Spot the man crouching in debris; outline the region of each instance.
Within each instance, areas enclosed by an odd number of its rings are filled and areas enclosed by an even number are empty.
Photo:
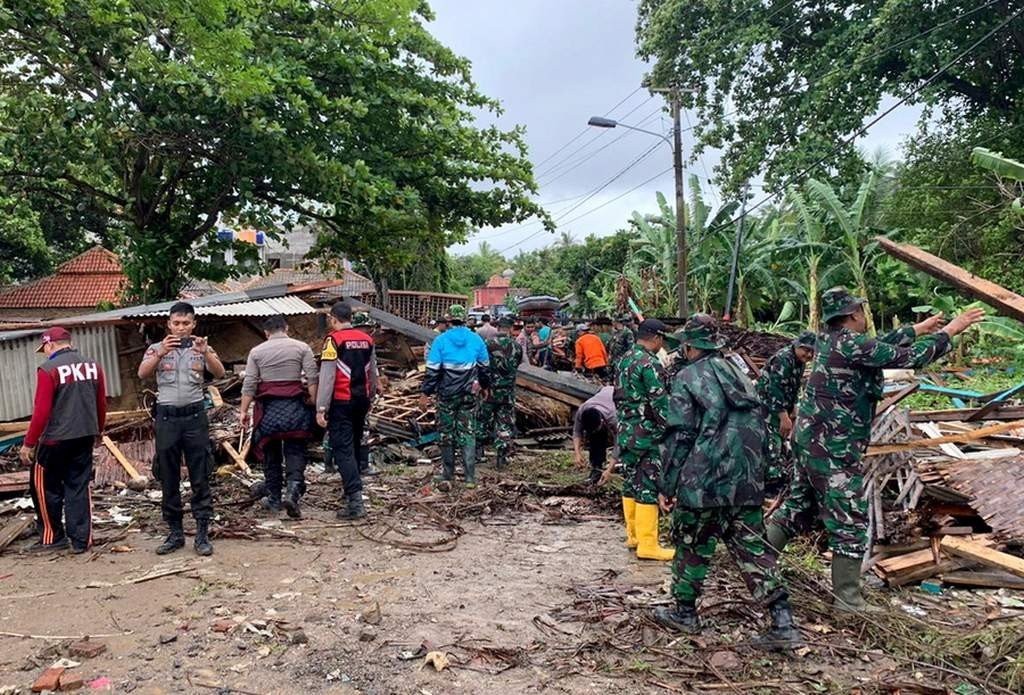
[[[757,601],[767,604],[771,617],[771,630],[752,641],[755,647],[765,649],[788,649],[800,645],[799,632],[794,628],[788,595],[776,567],[777,555],[764,539],[763,514],[764,414],[750,379],[719,352],[724,345],[713,318],[705,314],[694,314],[676,335],[689,361],[673,380],[665,439],[666,464],[659,485],[659,506],[667,513],[672,510],[672,535],[676,544],[672,591],[676,608],[658,608],[654,619],[667,627],[695,635],[701,626],[695,607],[718,541],[723,541],[735,559],[746,584]]]
[[[350,305],[342,301],[332,307],[330,317],[332,332],[328,335],[322,352],[317,405],[317,423],[328,429],[333,463],[341,475],[347,507],[337,512],[336,517],[343,520],[355,520],[366,516],[362,492],[363,485],[359,464],[366,421],[372,402],[379,389],[379,375],[373,338],[352,325],[353,311]]]
[[[306,343],[289,337],[287,320],[282,316],[272,316],[265,320],[263,327],[267,340],[249,351],[242,390],[241,410],[243,430],[247,430],[251,420],[253,449],[257,459],[263,462],[266,495],[263,504],[271,512],[279,512],[282,505],[291,518],[301,518],[299,503],[305,489],[306,441],[311,437],[313,426],[312,404],[316,403],[319,375],[312,350]],[[288,488],[282,501],[282,462]],[[255,404],[250,420],[249,407]]]
[[[195,552],[201,555],[212,555],[213,549],[208,536],[209,522],[214,517],[210,485],[209,426],[204,403],[204,379],[207,371],[216,379],[224,376],[225,368],[206,338],[191,336],[196,325],[194,308],[189,303],[179,302],[171,307],[168,322],[168,333],[162,341],[151,345],[147,350],[138,370],[138,377],[143,380],[156,376],[158,391],[154,420],[156,455],[154,474],[162,483],[162,516],[171,529],[168,537],[156,550],[157,554],[167,554],[184,546],[183,511],[180,484],[180,470],[183,457],[187,469],[192,492],[190,502],[197,529],[194,541]]]
[[[816,516],[823,520],[833,554],[832,577],[835,610],[847,612],[878,611],[863,599],[860,580],[862,562],[867,550],[868,504],[864,495],[861,459],[868,444],[877,401],[883,396],[883,368],[921,368],[950,351],[952,338],[983,319],[985,313],[976,309],[965,312],[942,327],[942,314],[876,338],[867,336],[866,299],[853,296],[843,287],[826,290],[821,297],[822,316],[829,328],[817,341],[818,353],[798,408],[793,445],[795,458],[794,476],[784,503],[772,516],[767,528],[769,542],[779,551]]]

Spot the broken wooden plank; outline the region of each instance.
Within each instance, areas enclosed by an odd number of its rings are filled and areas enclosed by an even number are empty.
[[[1015,429],[1024,427],[1024,419],[1010,422],[995,424],[980,428],[971,432],[944,436],[936,438],[912,440],[893,444],[873,445],[868,447],[867,456],[874,456],[905,452],[920,448],[932,448],[948,443],[966,443],[978,440],[994,434],[1000,434]]]
[[[893,407],[920,389],[920,384],[915,382],[899,390],[881,401],[876,410],[875,423]]]
[[[224,440],[221,443],[223,448],[234,461],[238,470],[247,475],[251,475],[252,471],[242,456],[235,448],[230,441]]]
[[[104,435],[101,440],[103,444],[110,452],[133,481],[142,478],[138,471],[130,461],[125,456],[111,439],[109,436]]]
[[[27,492],[29,489],[29,470],[21,470],[8,473],[0,474],[0,493],[12,493]]]
[[[1019,577],[1024,578],[1024,559],[990,548],[978,542],[959,537],[947,536],[941,539],[940,547],[951,554],[969,559],[984,565],[1007,571]]]
[[[7,547],[24,533],[25,530],[31,526],[33,520],[31,516],[21,516],[7,523],[0,531],[0,553],[2,553]]]
[[[210,395],[213,407],[217,408],[223,406],[224,404],[223,398],[218,388],[210,384],[207,388]]]
[[[898,243],[881,236],[875,239],[885,251],[894,257],[923,272],[952,286],[967,296],[980,300],[991,306],[1000,313],[1020,321],[1024,321],[1024,297],[990,281],[973,274],[954,264],[912,245]]]
[[[939,449],[947,456],[957,459],[963,459],[967,457],[962,450],[954,444],[951,443],[939,444]],[[930,439],[942,439],[943,435],[936,424],[932,423],[922,423],[917,427]]]
[[[1024,578],[1018,577],[1008,572],[997,570],[976,570],[974,571],[954,571],[941,574],[940,579],[946,584],[984,588],[1002,588],[1020,590],[1024,590]]]
[[[966,409],[953,409],[914,411],[909,414],[910,423],[931,422],[945,422],[970,421],[972,416],[982,408],[968,408]],[[985,414],[985,420],[997,420],[1004,421],[1024,419],[1024,406],[1011,406],[1003,404],[1002,406]]]

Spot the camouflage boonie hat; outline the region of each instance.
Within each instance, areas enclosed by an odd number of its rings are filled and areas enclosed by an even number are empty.
[[[867,303],[866,299],[854,296],[844,287],[834,287],[823,292],[821,299],[822,320],[826,323],[838,317],[852,315],[858,308]]]
[[[702,350],[719,350],[725,346],[726,341],[719,333],[717,324],[714,318],[707,314],[698,313],[691,316],[680,330],[675,333],[674,337],[683,345]]]
[[[448,315],[449,320],[463,322],[467,319],[467,311],[464,305],[454,304],[449,307]]]
[[[368,312],[358,312],[353,315],[352,324],[354,327],[363,326],[369,326],[374,325],[370,318]]]
[[[800,347],[812,349],[812,350],[816,348],[816,343],[817,337],[815,333],[811,331],[803,331],[798,337],[794,339],[793,343],[795,347]]]

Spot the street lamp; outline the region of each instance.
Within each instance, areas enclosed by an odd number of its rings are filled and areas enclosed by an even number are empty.
[[[606,117],[594,116],[588,120],[588,125],[603,128],[621,127],[655,136],[669,144],[673,153],[673,165],[675,176],[677,268],[677,282],[678,316],[684,318],[689,315],[688,290],[687,286],[688,264],[687,234],[684,217],[684,189],[682,159],[682,145],[680,119],[681,110],[678,90],[669,90],[673,122],[672,141],[667,135],[628,125]]]

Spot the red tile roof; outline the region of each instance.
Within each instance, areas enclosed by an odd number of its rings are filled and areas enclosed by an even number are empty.
[[[0,293],[0,308],[34,308],[38,309],[79,308],[91,309],[104,302],[117,303],[126,282],[118,256],[107,249],[97,246],[70,260],[60,266],[54,275],[10,288]]]

